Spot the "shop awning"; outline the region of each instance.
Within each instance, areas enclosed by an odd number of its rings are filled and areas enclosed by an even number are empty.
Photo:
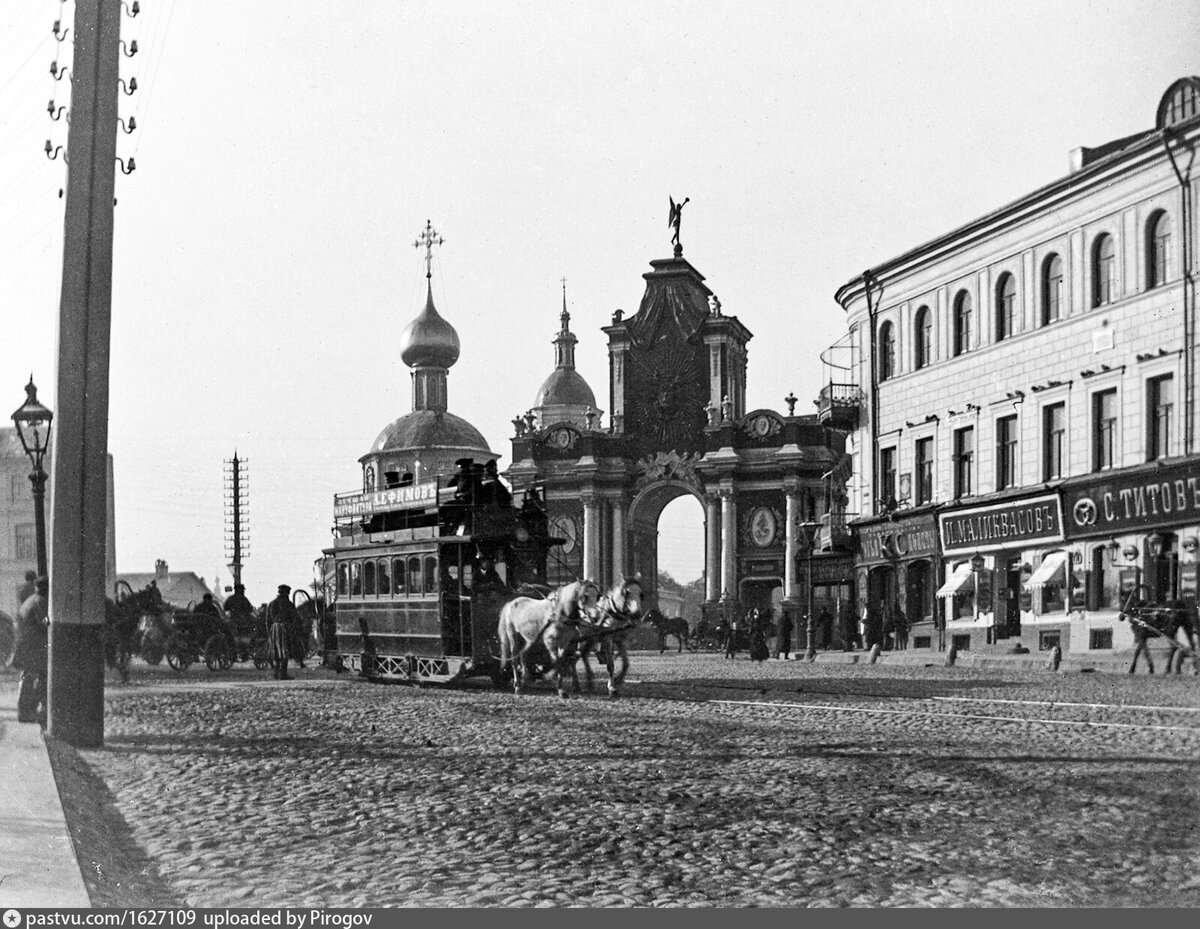
[[[952,574],[936,592],[935,596],[941,598],[953,596],[959,593],[972,582],[973,572],[969,562],[964,562],[956,567]]]
[[[1069,552],[1061,551],[1055,551],[1045,556],[1026,584],[1026,588],[1031,590],[1054,584],[1062,584],[1065,579],[1063,570]]]

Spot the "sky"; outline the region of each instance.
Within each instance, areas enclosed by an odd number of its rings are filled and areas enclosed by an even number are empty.
[[[117,176],[108,446],[114,457],[118,571],[151,571],[156,560],[230,584],[224,545],[223,462],[237,452],[250,470],[248,595],[263,602],[280,582],[303,587],[331,534],[333,494],[361,486],[359,459],[387,424],[411,409],[409,372],[399,358],[400,332],[424,304],[424,260],[412,244],[429,219],[445,240],[433,262],[434,302],[459,333],[462,352],[449,377],[449,409],[474,423],[508,467],[513,417],[527,410],[552,366],[564,276],[579,369],[605,407],[608,353],[602,331],[616,309],[637,311],[650,261],[671,256],[667,198],[689,198],[680,230],[685,256],[750,332],[747,407],[781,410],[790,391],[805,413],[824,379],[819,354],[846,331],[834,290],[866,269],[1067,174],[1069,150],[1152,128],[1158,99],[1176,77],[1200,73],[1200,5],[1193,2],[661,2],[478,2],[142,0],[138,17],[123,19],[122,36],[139,47],[120,67],[139,87],[119,104],[137,130],[118,134],[118,155],[137,159],[135,173]],[[73,25],[74,2],[6,0],[0,6],[0,411],[19,407],[31,372],[44,402],[55,407],[57,313],[62,270],[64,162],[45,158],[45,141],[66,145],[66,120],[51,121],[46,101],[70,107],[69,79],[56,82],[48,66],[70,67],[71,34],[56,42],[52,24]],[[699,505],[687,500],[669,507],[660,523],[660,565],[682,581],[700,574],[703,542]]]

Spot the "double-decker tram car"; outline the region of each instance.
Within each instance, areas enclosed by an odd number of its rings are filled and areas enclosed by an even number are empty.
[[[334,501],[334,545],[324,553],[333,559],[337,651],[343,666],[368,678],[416,682],[449,682],[476,675],[490,675],[499,687],[502,681],[497,632],[500,608],[522,587],[545,584],[547,548],[563,540],[548,538],[546,512],[535,489],[516,507],[507,489],[497,481],[482,480],[482,468],[469,459],[461,459],[456,473],[372,491],[338,494]]]

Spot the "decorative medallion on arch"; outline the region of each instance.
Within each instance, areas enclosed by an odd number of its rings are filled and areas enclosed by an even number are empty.
[[[549,452],[571,452],[578,443],[580,436],[579,431],[570,425],[561,424],[548,428],[540,440]]]
[[[680,481],[688,485],[697,495],[702,491],[702,485],[695,468],[697,455],[686,452],[682,454],[673,450],[668,452],[658,452],[638,460],[635,465],[636,480],[634,487],[636,493],[653,483],[663,480],[671,480]]]
[[[771,445],[776,444],[775,438],[783,431],[783,418],[773,411],[761,409],[746,415],[741,422],[740,428],[744,435],[753,441],[759,441]]]

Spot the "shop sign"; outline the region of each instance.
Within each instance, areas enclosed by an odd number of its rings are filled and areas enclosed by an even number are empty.
[[[1055,493],[1041,496],[1016,500],[975,509],[939,514],[939,525],[942,550],[946,553],[985,551],[1019,547],[1030,544],[1063,540],[1063,523],[1060,499]]]
[[[852,582],[854,574],[854,565],[848,557],[838,557],[836,558],[813,558],[811,566],[812,570],[811,583],[815,586],[836,585]],[[807,559],[801,558],[799,562],[802,569],[806,568]]]
[[[427,505],[437,501],[437,480],[402,487],[364,493],[340,494],[335,497],[334,508],[334,519],[369,515],[417,505]]]
[[[1200,464],[1192,462],[1129,475],[1114,474],[1104,480],[1069,489],[1064,491],[1068,538],[1115,534],[1128,529],[1145,528],[1200,520]]]
[[[937,537],[934,518],[930,515],[918,518],[858,528],[860,562],[880,562],[894,559],[931,555],[936,551]]]

